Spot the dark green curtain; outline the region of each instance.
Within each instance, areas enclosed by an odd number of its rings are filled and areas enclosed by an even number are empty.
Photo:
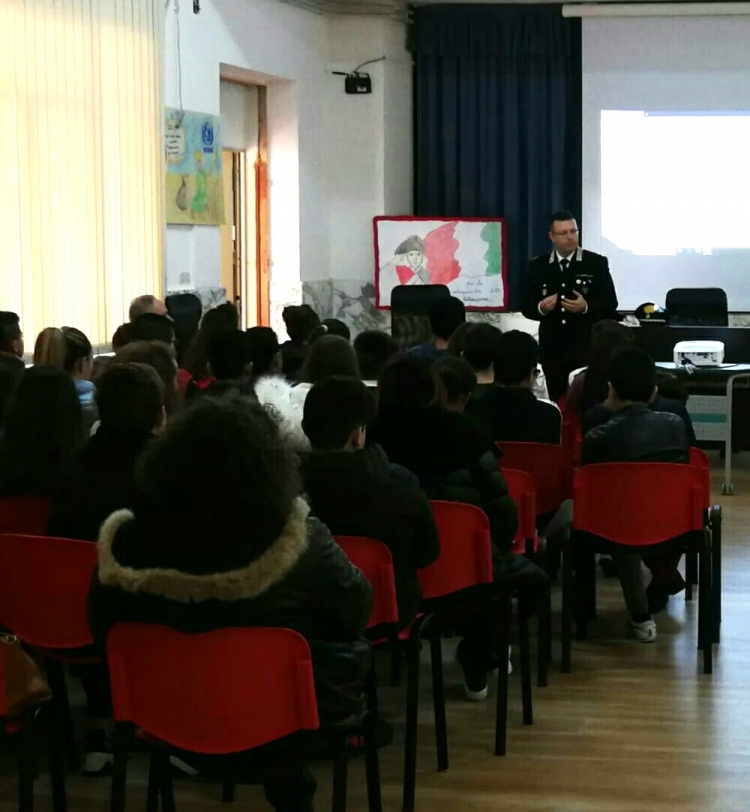
[[[547,249],[548,216],[556,209],[566,208],[581,216],[581,51],[580,20],[562,18],[560,6],[534,5],[481,6],[442,5],[415,8],[411,47],[415,57],[415,150],[416,210],[419,215],[506,217],[510,309],[520,309],[524,274],[528,259]]]

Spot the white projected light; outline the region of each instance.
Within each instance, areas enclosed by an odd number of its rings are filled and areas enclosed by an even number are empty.
[[[621,310],[631,310],[648,301],[664,307],[669,289],[720,287],[726,291],[730,311],[750,311],[750,41],[750,16],[703,16],[583,18],[582,23],[582,113],[583,169],[581,233],[584,247],[608,256]]]
[[[673,256],[683,253],[710,255],[722,250],[750,250],[750,221],[747,203],[750,186],[750,113],[618,111],[604,110],[601,114],[601,179],[602,235],[619,248],[641,256]]]

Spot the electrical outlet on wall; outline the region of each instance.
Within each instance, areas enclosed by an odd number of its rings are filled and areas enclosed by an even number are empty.
[[[190,274],[189,272],[182,272],[179,276],[179,285],[189,285],[191,281]]]

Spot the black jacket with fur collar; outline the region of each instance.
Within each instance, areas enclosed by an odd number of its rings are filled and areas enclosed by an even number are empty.
[[[369,646],[361,639],[370,613],[372,599],[371,588],[359,570],[351,565],[324,525],[310,515],[305,500],[297,499],[282,532],[264,553],[240,567],[219,572],[211,563],[211,539],[206,537],[199,568],[191,567],[187,544],[185,572],[175,568],[167,555],[159,566],[160,546],[147,517],[142,518],[127,510],[116,512],[103,524],[98,542],[99,562],[89,591],[89,621],[96,645],[103,648],[108,630],[118,622],[157,623],[188,633],[197,633],[225,627],[274,626],[291,628],[304,636],[311,645],[321,723],[333,724],[363,710],[363,683],[370,659]]]

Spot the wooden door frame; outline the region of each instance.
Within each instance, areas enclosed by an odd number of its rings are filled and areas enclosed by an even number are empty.
[[[258,96],[258,150],[255,164],[256,220],[256,267],[258,324],[270,327],[270,290],[269,267],[269,236],[268,131],[267,87],[260,84],[257,88]]]

